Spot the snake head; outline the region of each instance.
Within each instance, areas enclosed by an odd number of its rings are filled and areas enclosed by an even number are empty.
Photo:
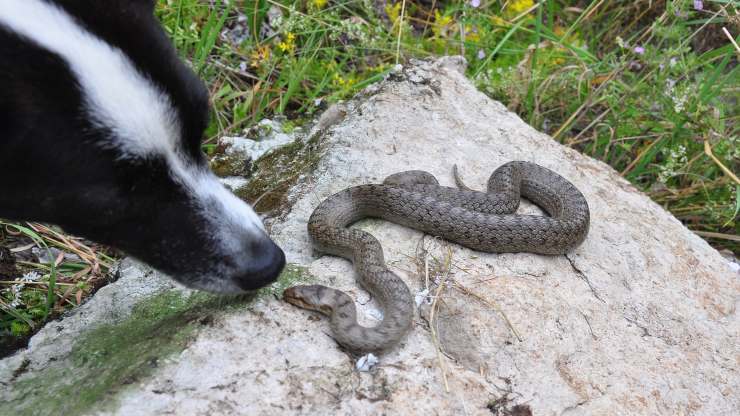
[[[301,285],[288,288],[283,292],[283,300],[297,307],[322,313],[326,315],[331,315],[332,308],[327,300],[327,293],[330,289],[320,285]]]

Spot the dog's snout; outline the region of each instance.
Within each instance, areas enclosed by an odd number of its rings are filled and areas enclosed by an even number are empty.
[[[242,269],[234,278],[237,285],[244,290],[254,290],[267,285],[275,281],[281,272],[285,265],[285,256],[283,251],[273,241],[268,238],[264,238],[250,243],[248,248],[244,254],[247,258],[242,264]]]

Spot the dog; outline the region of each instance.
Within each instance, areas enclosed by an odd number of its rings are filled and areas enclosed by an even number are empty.
[[[211,292],[233,294],[256,289],[275,281],[285,264],[285,254],[268,235],[260,218],[250,207],[227,190],[210,170],[200,145],[208,121],[209,99],[205,85],[180,59],[154,14],[154,0],[0,0],[0,217],[12,220],[29,220],[57,224],[68,232],[117,248],[167,274],[187,286]]]

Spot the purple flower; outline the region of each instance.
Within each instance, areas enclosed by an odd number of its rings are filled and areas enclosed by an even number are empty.
[[[634,52],[640,55],[642,55],[646,52],[645,51],[644,47],[640,46],[635,46],[633,50]]]
[[[695,0],[693,1],[694,9],[698,11],[704,10],[703,9],[703,1],[701,0]]]
[[[477,54],[477,58],[480,60],[484,59],[486,57],[486,53],[482,50],[478,50]]]
[[[470,3],[471,7],[476,8],[478,8],[480,6],[481,2],[481,0],[471,0]]]

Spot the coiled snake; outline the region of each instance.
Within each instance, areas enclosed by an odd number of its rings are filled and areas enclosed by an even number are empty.
[[[369,217],[380,218],[419,230],[483,252],[528,252],[552,255],[563,254],[580,244],[587,235],[590,218],[588,205],[583,195],[575,186],[555,172],[530,162],[514,161],[498,167],[489,178],[486,193],[471,190],[464,186],[455,173],[459,189],[441,186],[431,174],[421,171],[408,171],[389,176],[383,183],[354,186],[328,197],[313,212],[308,223],[308,232],[321,251],[349,259],[355,264],[358,283],[376,297],[384,312],[382,321],[376,327],[364,327],[358,324],[353,299],[343,292],[319,285],[289,287],[284,293],[284,299],[291,304],[328,315],[334,339],[352,353],[380,352],[395,345],[409,329],[413,319],[413,300],[407,285],[386,266],[381,245],[371,234],[348,226],[361,219]],[[522,196],[546,211],[550,216],[514,215]]]

